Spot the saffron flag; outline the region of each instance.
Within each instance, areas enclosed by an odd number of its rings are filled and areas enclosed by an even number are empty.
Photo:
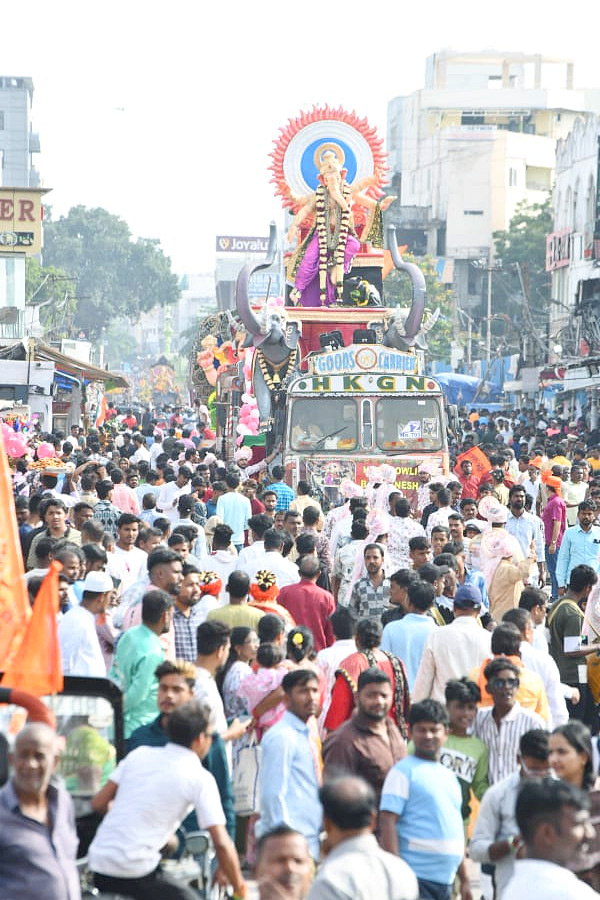
[[[26,585],[10,472],[1,429],[0,430],[0,509],[2,513],[2,527],[0,531],[0,669],[4,669],[18,649],[31,615],[31,610]]]
[[[97,415],[95,423],[95,427],[98,428],[105,422],[108,408],[107,400],[105,395],[103,395],[97,409]]]
[[[457,475],[461,474],[460,463],[466,460],[472,462],[472,476],[479,480],[490,471],[491,465],[489,459],[479,447],[475,446],[457,456],[456,464],[453,471]]]
[[[58,693],[63,689],[63,675],[57,627],[57,616],[59,608],[58,588],[59,584],[58,576],[62,566],[58,561],[52,561],[48,572],[44,578],[34,602],[33,611],[23,639],[12,661],[5,669],[2,681],[5,686],[24,690],[36,696]]]

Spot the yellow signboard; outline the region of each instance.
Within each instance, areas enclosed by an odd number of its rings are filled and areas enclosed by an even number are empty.
[[[0,189],[0,253],[22,253],[28,255],[40,254],[41,250],[42,222],[43,217],[42,196],[49,190],[37,188],[11,188],[5,187]]]

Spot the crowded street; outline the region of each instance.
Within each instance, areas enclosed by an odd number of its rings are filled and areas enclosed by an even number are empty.
[[[461,415],[449,476],[424,463],[418,470],[416,500],[409,503],[375,466],[364,486],[341,481],[339,505],[325,510],[305,482],[290,488],[280,467],[255,462],[242,446],[226,461],[190,409],[156,410],[120,410],[111,405],[101,426],[32,436],[11,472],[18,539],[33,622],[44,585],[56,584],[59,605],[56,634],[64,681],[49,704],[53,720],[34,712],[16,740],[14,791],[48,790],[56,752],[61,780],[54,803],[88,800],[93,811],[107,814],[86,852],[99,889],[134,897],[193,897],[177,876],[186,872],[186,834],[206,830],[222,881],[243,897],[245,879],[273,854],[287,861],[280,897],[303,898],[328,839],[352,841],[352,859],[334,867],[335,844],[308,896],[328,896],[328,878],[348,879],[348,897],[363,853],[377,878],[395,879],[394,897],[446,897],[457,877],[461,898],[473,897],[471,879],[484,894],[491,862],[500,898],[518,857],[523,826],[508,808],[521,780],[548,776],[589,793],[596,779],[598,591],[598,438],[586,425],[532,411]],[[0,877],[4,897],[25,897],[38,884],[42,896],[60,897],[68,861],[44,854],[24,826],[20,845],[10,806],[2,806]],[[567,861],[590,884],[597,885],[598,839],[595,835],[587,852]],[[120,687],[120,729],[99,685],[107,678]],[[29,685],[18,658],[9,664],[2,685]],[[38,678],[52,659],[51,646],[36,646]],[[154,871],[166,846],[171,847],[164,877]],[[195,788],[193,761],[203,763]],[[130,832],[131,819],[148,824]]]
[[[56,34],[57,45],[29,50],[31,75],[0,75],[0,900],[593,900],[600,892],[600,91],[575,87],[574,60],[541,52],[488,50],[489,36],[455,33],[473,52],[431,48],[415,36],[418,66],[382,49],[377,90],[366,86],[366,68],[298,54],[315,39],[314,22],[294,23],[291,45],[258,45],[258,25],[245,9],[193,13],[179,3],[181,19],[135,1],[94,22],[94,42]],[[59,112],[78,88],[85,99],[68,113],[70,132]],[[54,66],[74,52],[71,84]],[[32,127],[39,108],[42,141]],[[269,19],[286,19],[279,3]]]

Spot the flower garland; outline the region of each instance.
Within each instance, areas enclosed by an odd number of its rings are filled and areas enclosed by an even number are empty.
[[[342,300],[345,248],[350,227],[351,213],[351,189],[344,181],[341,190],[348,207],[343,211],[336,202],[333,210],[335,217],[335,225],[333,233],[330,228],[331,201],[328,189],[320,184],[316,191],[315,210],[315,223],[318,237],[319,257],[319,287],[321,304],[325,306],[328,268],[331,262],[337,271],[336,286],[337,299]]]
[[[288,357],[280,363],[275,363],[267,360],[262,350],[258,348],[255,354],[255,359],[258,363],[266,385],[271,392],[280,389],[282,385],[282,381],[296,365],[298,353],[298,349],[294,348],[290,353]]]

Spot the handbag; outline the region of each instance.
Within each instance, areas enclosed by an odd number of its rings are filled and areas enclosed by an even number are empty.
[[[249,816],[259,813],[260,809],[259,784],[259,778],[262,749],[257,743],[255,734],[253,731],[248,745],[240,750],[238,754],[237,763],[233,776],[233,789],[234,809],[237,816]]]

